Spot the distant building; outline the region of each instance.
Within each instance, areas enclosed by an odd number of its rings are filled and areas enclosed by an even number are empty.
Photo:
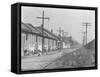
[[[72,38],[70,36],[68,37],[62,36],[64,37],[60,37],[62,38],[61,43],[62,41],[62,48],[70,48],[71,46],[71,42]]]

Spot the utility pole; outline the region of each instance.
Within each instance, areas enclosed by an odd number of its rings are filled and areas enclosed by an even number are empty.
[[[86,32],[83,32],[83,47],[86,43],[86,40],[85,42],[86,38]]]
[[[42,16],[43,17],[37,17],[37,18],[42,20],[42,27],[41,25],[42,29],[42,53],[44,50],[44,19],[49,19],[47,20],[51,19],[48,17],[44,17],[44,11],[43,9]]]
[[[62,36],[66,35],[65,34],[64,30],[62,30]]]
[[[60,39],[61,37],[61,35],[63,31],[60,26],[59,29],[60,30],[56,30],[59,32]]]
[[[86,28],[86,45],[87,43],[87,30],[88,26],[91,26],[90,23],[86,22],[87,23],[83,23],[83,26],[87,27]]]
[[[61,36],[62,38],[61,34],[63,31],[60,26],[58,31],[57,29],[58,33],[59,31],[60,43],[60,50],[62,47],[62,39]]]

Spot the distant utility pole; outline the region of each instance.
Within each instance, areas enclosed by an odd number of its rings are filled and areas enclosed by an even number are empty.
[[[68,35],[68,32],[64,32],[64,34],[67,38]]]
[[[68,32],[65,32],[64,30],[60,30],[62,31],[62,36],[66,36],[67,38]]]
[[[88,26],[92,26],[90,24],[92,23],[85,22],[87,23],[83,23],[83,26],[87,27],[86,28],[86,45],[87,43],[87,30]]]
[[[59,31],[60,43],[60,50],[62,46],[62,37],[61,39],[62,36],[61,35],[63,31],[60,26],[58,31],[57,29],[58,33]]]
[[[59,32],[60,39],[61,37],[61,35],[63,31],[60,26],[59,29],[60,30],[56,30]]]
[[[65,34],[64,30],[62,30],[62,36],[66,35]]]
[[[86,32],[83,32],[83,47],[86,43],[86,40],[85,42],[86,38]]]
[[[48,17],[44,17],[44,11],[43,9],[42,16],[43,17],[37,17],[37,18],[42,20],[42,53],[44,49],[44,19],[49,19],[47,20],[51,19]]]

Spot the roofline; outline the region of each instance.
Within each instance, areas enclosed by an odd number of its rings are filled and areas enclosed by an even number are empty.
[[[36,34],[38,35],[41,36],[42,34],[41,34],[42,32],[41,32],[41,29],[38,28],[33,26],[32,24],[29,23],[23,23],[22,21],[21,24],[23,24],[26,25],[27,28],[29,28],[31,31],[28,30],[22,29],[22,32],[24,32],[24,33],[31,33],[31,34]],[[46,34],[48,33],[49,34],[52,36],[56,38],[53,38],[46,35],[46,36],[44,35],[44,37],[46,37],[46,38],[54,39],[54,40],[60,40],[57,38],[58,37],[44,28],[43,28],[47,32]],[[36,33],[36,32],[32,32],[32,29],[30,29],[30,27],[27,26],[28,25],[36,29],[35,30],[37,30],[39,33]],[[40,33],[41,32],[41,33]],[[39,33],[40,33],[40,34]]]

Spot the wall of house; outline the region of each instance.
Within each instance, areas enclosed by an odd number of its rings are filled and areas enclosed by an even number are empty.
[[[35,50],[36,42],[36,35],[28,34],[27,37],[25,45],[25,49],[32,50],[30,51]]]
[[[37,37],[38,41],[38,50],[42,51],[42,37],[39,36]]]
[[[33,51],[33,53],[36,47],[36,35],[29,34],[23,33],[21,35],[21,48],[22,56],[24,56],[24,50],[26,50]]]
[[[48,38],[45,38],[44,41],[44,47],[48,52]]]
[[[42,37],[37,35],[31,34],[27,33],[29,34],[25,33],[22,33],[21,36],[21,53],[23,57],[25,52],[23,51],[28,50],[28,52],[34,52],[36,50],[42,51]],[[57,40],[56,40],[45,38],[44,41],[44,48],[47,52],[48,51],[56,50],[58,47],[56,46],[58,46],[57,42],[58,44]]]

